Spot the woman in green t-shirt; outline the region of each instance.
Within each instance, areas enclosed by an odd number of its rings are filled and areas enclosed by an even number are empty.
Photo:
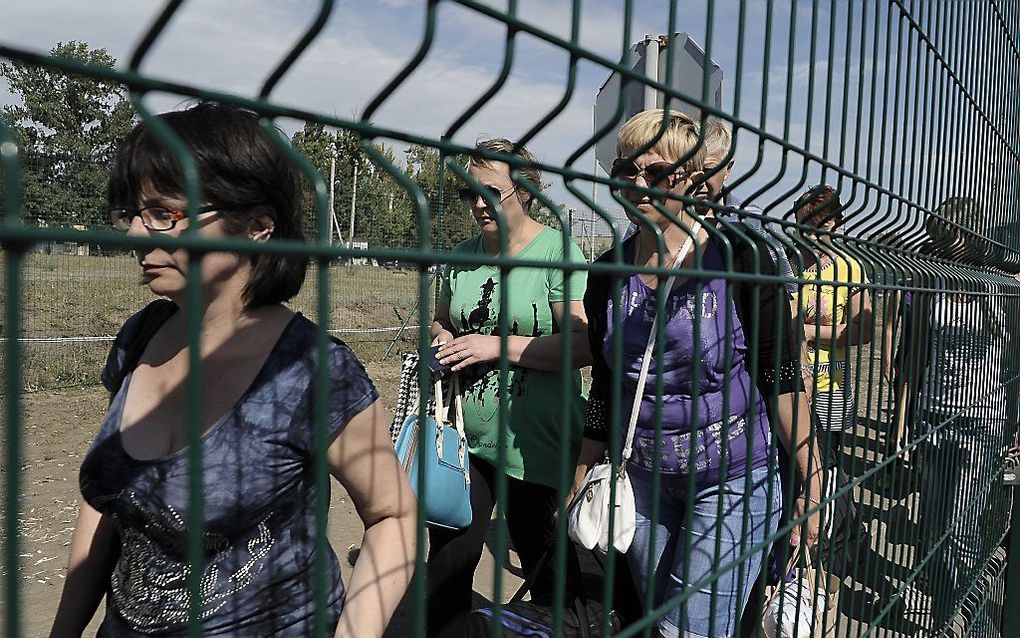
[[[505,276],[494,266],[455,264],[447,269],[431,329],[433,345],[440,345],[438,360],[460,374],[465,424],[470,452],[473,523],[461,531],[431,529],[428,567],[428,636],[459,635],[461,620],[471,607],[473,575],[483,549],[494,504],[497,471],[507,473],[506,522],[525,574],[530,574],[554,544],[563,427],[569,428],[569,461],[575,461],[580,443],[583,406],[579,368],[589,365],[583,297],[585,290],[584,270],[565,275],[562,266],[565,261],[584,262],[580,249],[571,240],[564,251],[563,235],[530,217],[534,197],[511,178],[509,164],[475,156],[470,160],[469,173],[501,206],[494,209],[474,188],[466,187],[459,192],[482,232],[456,246],[453,252],[481,257],[502,255],[523,260],[550,262],[550,268],[516,267]],[[533,155],[504,138],[479,142],[476,151],[514,155],[532,164],[518,169],[520,180],[540,189],[540,173]],[[551,602],[554,578],[551,562],[540,571],[531,588],[532,601]],[[499,374],[501,317],[506,313],[508,374],[501,394]],[[562,374],[570,374],[570,415],[564,419]],[[568,555],[568,592],[579,573],[575,555]],[[562,370],[563,342],[569,338],[572,342],[570,371]],[[507,308],[501,307],[500,285],[508,287]],[[499,424],[501,397],[506,403],[507,422]],[[496,464],[501,443],[506,449],[506,465]],[[500,240],[500,225],[506,232],[505,251]]]

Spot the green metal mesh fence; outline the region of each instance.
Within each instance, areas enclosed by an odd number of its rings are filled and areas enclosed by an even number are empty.
[[[703,611],[691,609],[699,591],[710,591],[710,636],[760,633],[764,597],[732,603],[720,589],[731,580],[764,583],[774,542],[781,572],[791,551],[782,539],[820,512],[824,527],[841,503],[853,503],[858,546],[837,547],[825,541],[814,560],[847,565],[832,614],[819,614],[816,635],[1020,635],[1010,611],[1019,601],[1020,573],[1007,578],[1013,500],[1002,474],[1009,468],[1006,450],[1016,442],[1020,357],[1014,348],[1020,318],[1020,7],[1015,2],[705,2],[696,9],[676,0],[652,6],[624,0],[621,17],[625,52],[640,35],[632,32],[636,10],[660,13],[668,34],[685,29],[704,43],[704,55],[725,61],[733,96],[720,106],[710,96],[707,76],[699,92],[651,79],[618,60],[581,46],[582,1],[572,0],[568,34],[551,33],[519,9],[515,0],[503,8],[474,0],[428,0],[420,46],[356,118],[343,118],[275,100],[274,89],[316,40],[335,7],[325,0],[311,25],[269,76],[255,98],[194,86],[139,71],[184,2],[170,1],[148,29],[124,70],[84,64],[0,42],[0,55],[10,61],[122,84],[141,120],[174,152],[187,176],[188,219],[196,221],[199,184],[186,149],[146,105],[154,92],[226,102],[259,112],[268,135],[306,176],[309,242],[256,244],[230,239],[210,241],[185,231],[179,238],[127,236],[102,227],[85,195],[105,167],[83,162],[68,173],[65,158],[33,156],[0,119],[0,159],[3,179],[4,632],[25,636],[27,561],[20,550],[25,390],[93,382],[109,348],[109,339],[149,293],[131,283],[137,276],[129,250],[154,246],[307,255],[314,265],[294,305],[321,326],[317,350],[326,353],[328,333],[338,334],[369,361],[389,356],[392,340],[427,359],[437,295],[433,273],[439,266],[492,266],[499,279],[525,268],[551,268],[537,260],[451,251],[472,230],[467,208],[452,191],[464,185],[481,192],[490,209],[502,210],[463,166],[473,149],[458,138],[476,111],[507,88],[517,63],[515,52],[524,38],[559,54],[567,69],[561,96],[517,141],[523,145],[538,137],[576,96],[577,77],[591,66],[654,90],[665,107],[697,106],[703,132],[709,117],[732,124],[734,141],[722,164],[735,160],[727,185],[759,209],[742,208],[712,233],[722,246],[722,273],[699,251],[696,266],[673,271],[691,279],[693,317],[703,313],[703,293],[716,280],[742,285],[755,300],[777,284],[795,284],[799,311],[792,325],[776,318],[776,330],[801,334],[833,359],[807,364],[808,403],[793,402],[791,420],[811,422],[812,454],[820,454],[826,477],[823,494],[809,494],[807,511],[753,537],[748,501],[738,501],[735,549],[725,556],[718,542],[704,557],[709,572],[669,591],[680,593],[643,599],[643,611],[618,636],[651,635],[663,617],[684,623]],[[580,202],[581,212],[569,211],[526,180],[518,156],[485,152],[475,156],[509,163],[516,186],[546,208],[546,219],[600,262],[565,262],[552,267],[620,283],[635,274],[666,277],[667,267],[636,267],[622,248],[622,210],[640,223],[646,218],[618,189],[633,184],[581,167],[591,148],[625,119],[623,106],[587,139],[576,139],[564,161],[539,163],[545,178]],[[437,48],[436,35],[453,7],[503,30],[504,62],[490,85],[448,123],[443,136],[375,124],[374,117]],[[188,380],[188,635],[202,635],[202,361],[193,347]],[[281,118],[340,132],[362,153],[359,174],[342,166],[342,180],[361,174],[363,209],[345,182],[332,199],[323,158],[303,157],[272,124]],[[652,470],[648,497],[652,524],[671,518],[694,519],[695,473],[681,486]],[[417,572],[391,635],[425,635],[427,529],[417,526]],[[793,202],[807,188],[819,183],[833,184],[842,201],[842,225],[821,230],[797,221]],[[770,246],[783,246],[794,274],[774,274],[760,253],[751,271],[737,271],[738,243],[753,243],[746,224],[764,220]],[[552,602],[554,635],[562,635],[569,611],[566,566],[572,550],[560,506],[553,557],[556,579]],[[503,442],[511,425],[508,397],[511,316],[499,312],[498,400],[494,427]],[[435,181],[420,183],[377,144],[415,145],[440,157]],[[614,406],[626,396],[623,314],[608,313],[617,341],[608,346],[609,397]],[[843,330],[825,332],[817,320],[830,297],[870,298],[870,308]],[[625,561],[616,551],[592,566],[600,583],[601,627],[609,630],[609,612],[620,600],[615,578]],[[316,633],[325,633],[327,491],[319,488]],[[495,521],[489,545],[498,562],[510,548],[504,524],[511,479],[498,470],[494,479]],[[39,176],[83,193],[43,215],[35,208]],[[569,430],[559,438],[557,496],[564,502],[575,470]],[[778,461],[780,444],[774,435],[768,444],[765,476],[780,479],[789,499],[795,468]],[[190,277],[187,318],[190,343],[198,343],[200,278]],[[661,397],[667,360],[661,324],[649,387]],[[543,407],[571,423],[571,374],[557,374],[563,401]],[[493,569],[491,589],[497,616],[512,583],[511,571]],[[329,393],[315,393],[314,414],[318,444],[326,441]],[[663,400],[649,427],[656,434],[649,456],[660,467],[664,443]],[[608,441],[621,441],[628,410],[610,410]],[[694,321],[693,377],[713,344],[699,345],[700,322]],[[749,361],[771,336],[755,332],[744,336]],[[314,455],[317,486],[328,482],[324,445]],[[575,348],[565,339],[557,368],[569,371]],[[775,393],[759,387],[774,422],[779,419]],[[722,210],[689,197],[699,219]],[[730,444],[741,435],[722,425],[724,467]],[[771,481],[767,519],[773,515],[780,481]],[[494,307],[507,307],[514,291],[501,286]],[[741,627],[718,627],[734,605]],[[495,468],[507,465],[505,443],[497,446]],[[318,388],[328,388],[328,369],[318,366]],[[686,579],[693,553],[678,553]],[[732,328],[734,300],[721,304]],[[706,520],[726,517],[721,500]],[[498,230],[501,254],[507,251],[507,229]],[[725,361],[738,350],[726,335]],[[620,445],[609,446],[611,460],[620,464]],[[818,426],[844,419],[842,432]],[[841,268],[861,267],[852,281]]]

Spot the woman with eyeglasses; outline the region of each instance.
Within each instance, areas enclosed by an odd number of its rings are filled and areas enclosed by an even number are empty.
[[[806,419],[794,420],[797,409],[806,416],[799,370],[799,341],[792,318],[789,297],[781,283],[748,283],[726,277],[729,263],[739,272],[777,275],[765,238],[701,216],[677,198],[694,194],[702,177],[705,154],[696,122],[678,111],[649,110],[635,115],[620,129],[613,177],[626,183],[621,192],[638,233],[621,245],[623,262],[639,267],[694,268],[709,274],[697,279],[678,275],[671,290],[662,293],[663,279],[649,274],[617,275],[591,271],[585,301],[592,358],[592,381],[585,423],[585,439],[575,477],[575,487],[610,445],[623,446],[632,414],[636,414],[632,452],[626,467],[634,493],[637,527],[625,560],[646,613],[672,602],[657,620],[658,636],[734,636],[762,562],[763,549],[749,551],[775,532],[780,509],[779,488],[771,454],[773,430],[795,459],[806,492],[797,512],[804,512],[820,487]],[[665,341],[655,345],[643,389],[639,392],[646,349],[659,312],[659,296],[667,294],[662,322]],[[806,543],[813,544],[817,531],[817,516],[806,519]],[[610,441],[610,422],[618,418],[620,440]],[[598,259],[606,265],[616,262],[615,250]],[[615,383],[621,384],[619,404],[613,401]]]
[[[263,253],[206,252],[195,273],[193,255],[181,247],[137,248],[141,282],[160,298],[128,319],[116,338],[101,377],[110,394],[109,411],[83,461],[79,476],[83,499],[71,543],[68,573],[51,636],[81,636],[104,596],[107,605],[99,636],[185,636],[193,616],[206,636],[310,636],[318,626],[339,637],[381,636],[413,574],[416,502],[388,437],[388,420],[371,381],[349,347],[332,340],[320,360],[317,325],[282,304],[298,293],[308,265],[303,257]],[[289,157],[264,134],[257,114],[231,106],[204,103],[159,117],[189,151],[202,183],[196,218],[187,218],[186,182],[178,159],[147,124],[139,124],[123,143],[113,168],[108,193],[113,225],[133,237],[180,238],[194,223],[201,240],[235,239],[267,244],[279,239],[303,240],[300,178]],[[316,515],[317,501],[329,498],[329,479],[318,473],[318,459],[347,490],[366,528],[361,553],[347,589]],[[189,381],[193,346],[200,349],[202,387],[196,425],[189,423]],[[315,421],[318,364],[328,367],[326,418],[318,432]],[[189,284],[198,286],[199,343],[188,340]],[[196,538],[192,513],[201,502],[202,527]],[[192,487],[193,457],[201,461],[200,483]],[[191,449],[192,424],[200,432],[200,450]],[[199,600],[192,599],[192,578],[197,578]],[[190,545],[197,538],[197,565]]]
[[[569,428],[569,459],[577,459],[583,409],[579,368],[588,364],[583,299],[586,281],[582,270],[566,277],[563,262],[584,263],[583,253],[571,239],[565,252],[562,233],[533,220],[531,213],[536,206],[531,193],[512,179],[509,164],[474,154],[467,170],[484,194],[471,185],[460,190],[461,196],[482,232],[452,249],[458,255],[550,262],[550,268],[517,267],[504,276],[495,265],[451,264],[446,272],[431,331],[439,362],[460,374],[465,424],[470,453],[473,523],[460,531],[431,529],[428,568],[428,636],[459,636],[463,617],[471,609],[473,576],[485,543],[496,496],[496,475],[507,474],[506,524],[526,576],[538,572],[531,589],[532,601],[550,603],[553,594],[554,574],[551,552],[554,547],[562,429]],[[516,157],[526,163],[517,167],[521,180],[540,190],[541,176],[533,154],[503,138],[479,141],[476,151]],[[503,395],[500,391],[500,317],[506,318],[508,372]],[[580,575],[575,555],[568,551],[567,590],[572,591]],[[570,375],[569,414],[563,415],[563,374]],[[572,362],[563,370],[562,351],[566,339],[572,340]],[[499,424],[501,397],[506,401],[507,422]],[[498,464],[500,445],[506,448],[506,465]],[[501,289],[506,286],[508,306],[502,307]],[[506,245],[501,243],[500,228],[506,233]]]

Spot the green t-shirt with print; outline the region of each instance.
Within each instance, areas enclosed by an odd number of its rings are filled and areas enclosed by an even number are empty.
[[[508,475],[518,479],[555,487],[559,480],[561,429],[570,428],[570,460],[576,459],[581,437],[583,409],[580,371],[569,371],[572,389],[570,399],[573,414],[565,423],[563,409],[562,374],[525,368],[510,364],[506,381],[507,421],[505,432]],[[508,273],[505,284],[508,290],[508,334],[535,337],[548,336],[562,331],[554,318],[550,304],[583,299],[586,283],[585,271],[575,271],[570,278],[569,300],[566,295],[564,272],[555,266],[548,268],[515,268]],[[468,334],[499,335],[501,274],[498,268],[484,265],[450,265],[441,292],[441,302],[448,305],[455,336]],[[471,453],[493,465],[497,461],[499,426],[499,361],[469,366],[460,372],[465,426]],[[584,262],[583,253],[575,243],[569,241],[569,253],[565,260],[561,233],[546,227],[516,257],[522,260],[550,261],[557,265],[565,261]],[[454,253],[484,256],[482,234],[456,245]]]

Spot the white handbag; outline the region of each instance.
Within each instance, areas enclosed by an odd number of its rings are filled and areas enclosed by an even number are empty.
[[[790,583],[781,583],[766,590],[767,600],[762,620],[762,632],[766,638],[833,638],[838,627],[838,603],[840,587],[840,579],[819,569],[813,564],[810,550],[802,553],[795,553],[788,566],[788,570],[796,567],[798,574],[797,579]],[[804,566],[798,566],[802,554]]]
[[[612,544],[616,551],[624,553],[629,549],[635,532],[635,504],[632,485],[626,470],[631,453],[642,396],[646,383],[657,331],[658,312],[652,322],[651,330],[644,354],[629,421],[627,433],[620,464],[615,470],[608,458],[590,468],[568,507],[568,534],[570,539],[589,550],[597,549],[603,553],[607,552],[610,544],[610,511],[615,510],[612,527]],[[701,227],[700,222],[696,222],[689,237],[674,257],[672,263],[682,263],[690,249]],[[675,273],[667,279],[664,290],[671,291],[676,278]]]

